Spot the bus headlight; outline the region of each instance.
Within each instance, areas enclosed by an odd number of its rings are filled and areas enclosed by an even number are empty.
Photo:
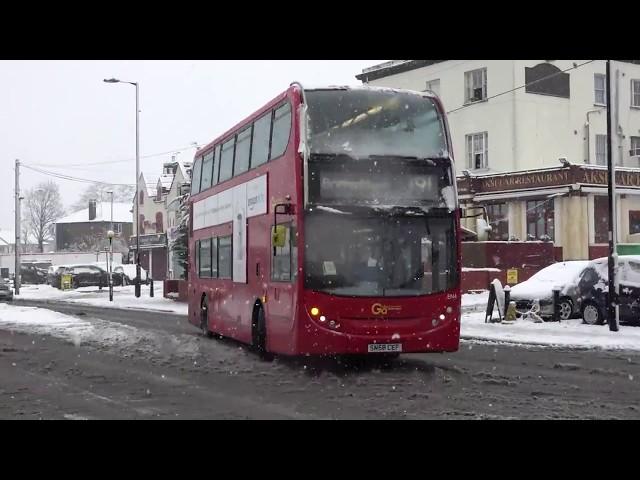
[[[320,311],[319,310],[317,307],[312,307],[310,310],[310,312],[312,316],[316,316],[319,315]]]

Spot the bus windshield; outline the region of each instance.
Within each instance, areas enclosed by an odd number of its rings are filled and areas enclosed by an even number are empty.
[[[368,158],[372,155],[392,155],[398,157],[433,158],[448,157],[443,123],[432,99],[413,93],[371,89],[335,90],[310,90],[306,92],[308,107],[310,153],[339,154],[345,153],[354,158]]]
[[[318,208],[306,213],[305,224],[305,288],[336,295],[357,297],[400,296],[415,296],[441,292],[455,287],[457,276],[455,225],[453,216],[420,215],[416,216],[362,213]]]

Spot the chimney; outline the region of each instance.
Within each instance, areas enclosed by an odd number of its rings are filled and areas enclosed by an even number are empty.
[[[95,219],[96,217],[96,200],[90,200],[89,203],[89,221],[91,221]]]

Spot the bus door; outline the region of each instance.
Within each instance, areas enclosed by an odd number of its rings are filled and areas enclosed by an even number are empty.
[[[292,334],[295,320],[294,315],[295,296],[296,292],[295,283],[297,276],[297,231],[294,219],[285,220],[284,216],[279,216],[277,225],[272,225],[270,253],[271,261],[271,277],[267,294],[268,298],[265,309],[268,329],[273,338],[294,338]],[[292,347],[289,345],[282,345],[280,349]],[[273,345],[272,340],[268,340],[269,346]]]

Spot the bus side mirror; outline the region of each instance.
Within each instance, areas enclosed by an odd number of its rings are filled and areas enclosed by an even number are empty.
[[[272,227],[272,244],[275,250],[276,247],[281,248],[285,246],[286,236],[286,226],[282,225],[277,225]]]
[[[486,220],[482,218],[478,218],[476,221],[476,230],[478,237],[478,241],[487,241],[489,233],[492,231],[492,227],[488,224]]]

